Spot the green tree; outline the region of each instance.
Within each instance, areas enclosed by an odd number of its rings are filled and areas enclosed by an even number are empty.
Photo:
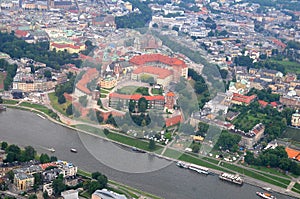
[[[73,111],[72,104],[69,104],[66,110],[66,114],[68,115],[72,115],[73,113]]]
[[[47,191],[44,191],[43,194],[43,198],[45,199],[49,199],[49,196]]]
[[[64,95],[62,94],[63,95],[59,95],[58,98],[58,103],[60,104],[64,104],[66,101],[66,99]]]
[[[6,142],[2,142],[1,145],[1,150],[6,150],[8,146],[8,143]]]
[[[149,141],[149,145],[148,146],[149,150],[154,150],[156,146],[156,144],[154,140],[150,139]]]
[[[61,193],[62,192],[65,190],[66,190],[66,186],[63,182],[63,176],[60,174],[58,178],[54,180],[53,181],[52,185],[54,193],[55,196],[59,196]]]
[[[57,157],[55,156],[51,156],[50,158],[50,162],[54,162],[57,161]]]
[[[14,179],[14,174],[12,170],[11,170],[7,173],[8,179],[9,179],[12,184]]]
[[[143,113],[144,111],[145,113],[148,107],[148,101],[143,97],[139,99],[138,102],[138,111]]]
[[[48,155],[47,154],[43,154],[43,152],[40,156],[40,162],[43,163],[41,164],[50,162],[50,159]]]
[[[192,147],[192,152],[197,153],[199,152],[200,148],[198,144],[194,144]]]
[[[33,194],[29,196],[29,199],[37,199],[37,195],[35,194]]]
[[[4,103],[3,102],[3,100],[1,96],[0,97],[0,104]]]
[[[52,74],[50,70],[45,70],[44,73],[44,77],[50,79],[52,78]]]
[[[103,131],[105,135],[107,135],[111,132],[107,129],[104,129]]]
[[[26,146],[25,148],[24,155],[26,160],[25,161],[33,160],[35,157],[36,153],[35,149],[31,146]]]

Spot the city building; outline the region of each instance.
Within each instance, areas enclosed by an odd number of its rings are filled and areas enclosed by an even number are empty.
[[[232,96],[231,103],[233,104],[242,105],[246,105],[246,106],[250,104],[250,103],[256,99],[256,95],[247,96],[236,93],[233,93],[233,98]]]
[[[121,94],[113,92],[109,94],[109,106],[115,108],[127,108],[128,110],[129,102],[132,100],[138,103],[139,99],[144,98],[148,101],[148,109],[156,109],[163,110],[165,105],[165,100],[164,96],[159,95],[155,96],[144,96],[140,94],[135,94],[131,95]]]
[[[298,109],[295,114],[294,112],[292,115],[292,117],[291,122],[292,126],[296,127],[300,127],[300,114],[298,113]]]
[[[26,190],[31,189],[34,184],[34,179],[33,175],[24,173],[22,172],[18,172],[14,174],[14,184],[19,191],[28,191]]]
[[[119,194],[112,191],[108,191],[107,189],[103,189],[101,190],[96,190],[92,195],[92,199],[126,199],[128,198],[124,195]]]
[[[233,133],[241,135],[241,140],[239,144],[240,145],[248,149],[252,149],[255,144],[261,139],[264,134],[265,126],[261,123],[260,123],[256,125],[248,132],[245,132],[241,130],[237,129],[233,129],[229,131],[232,133]]]
[[[173,80],[175,81],[179,81],[181,77],[188,78],[188,68],[186,64],[183,60],[176,58],[175,58],[160,54],[142,54],[144,55],[140,55],[132,57],[129,61],[129,62],[135,66],[139,67],[152,66],[158,67],[166,69],[173,71]]]

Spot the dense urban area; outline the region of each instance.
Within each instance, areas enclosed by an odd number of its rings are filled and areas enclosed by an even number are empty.
[[[299,198],[300,194],[300,94],[300,7],[299,1],[277,0],[109,0],[100,1],[95,0],[1,0],[0,6],[0,114],[5,115],[11,108],[34,112],[41,118],[123,145],[138,153],[148,153],[170,161],[175,161],[179,167],[190,169],[202,174],[218,174],[220,179],[239,184],[247,183],[267,187],[267,191],[273,191]],[[112,181],[99,171],[88,172],[82,170],[68,160],[60,160],[54,148],[47,148],[45,153],[40,154],[31,146],[22,147],[1,139],[0,162],[0,186],[1,198],[94,198],[156,198],[160,197]],[[263,198],[276,198],[267,193],[256,193]],[[70,153],[77,154],[77,148],[70,148]]]

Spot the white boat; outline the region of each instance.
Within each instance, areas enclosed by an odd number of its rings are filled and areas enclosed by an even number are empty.
[[[191,170],[195,171],[202,174],[207,174],[205,175],[209,174],[209,169],[208,168],[193,164],[190,164],[188,168]]]
[[[77,153],[77,150],[75,148],[71,148],[71,150],[70,151],[74,153]]]
[[[272,194],[267,193],[257,192],[255,193],[262,198],[267,199],[276,199],[276,197],[271,195]]]
[[[219,175],[219,179],[234,183],[240,185],[244,184],[243,183],[243,180],[240,176],[232,174],[226,173],[222,173]]]
[[[53,148],[49,148],[49,151],[53,153],[55,152],[55,149]]]
[[[189,164],[185,163],[181,161],[179,161],[175,164],[179,167],[182,168],[189,168]]]

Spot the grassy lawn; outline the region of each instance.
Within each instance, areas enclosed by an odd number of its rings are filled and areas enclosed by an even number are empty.
[[[5,104],[14,105],[18,103],[20,101],[15,100],[3,99],[3,104]]]
[[[107,137],[107,138],[121,143],[135,147],[146,151],[155,151],[163,149],[161,148],[163,147],[156,144],[156,148],[153,150],[149,150],[149,145],[148,141],[146,141],[134,138],[128,137],[128,136],[115,133],[111,132],[107,135],[104,134],[103,131],[94,127],[89,126],[85,125],[77,125],[76,127],[82,130],[84,130],[98,135],[102,137]]]
[[[300,194],[300,184],[298,183],[296,183],[292,189],[292,191],[296,192]]]
[[[151,91],[153,95],[162,95],[163,94],[163,90],[161,89],[152,88]]]
[[[272,60],[272,62],[282,66],[285,68],[285,72],[288,72],[300,74],[300,64],[297,62],[288,61],[284,61]]]
[[[40,111],[51,117],[55,119],[58,119],[57,116],[58,115],[51,110],[44,106],[39,104],[35,104],[27,102],[22,102],[19,107],[11,107],[14,108],[22,109],[22,105],[24,107],[32,108]],[[26,110],[28,109],[24,109],[22,110]]]
[[[297,142],[300,142],[300,129],[296,129],[294,128],[288,127],[285,132],[280,136],[283,138],[288,138],[293,140]]]
[[[35,109],[45,113],[46,114],[48,114],[49,109],[46,107],[42,105],[38,104],[36,104],[28,102],[23,102],[19,105],[21,106]]]
[[[108,96],[105,94],[100,94],[100,98],[106,98]]]
[[[233,120],[233,124],[237,126],[239,128],[245,131],[248,131],[254,127],[257,123],[261,122],[265,119],[266,115],[260,113],[256,113],[256,115],[254,115],[249,112],[245,114],[240,114],[238,117]]]
[[[163,155],[174,159],[178,159],[182,154],[181,152],[171,149],[168,148],[168,150],[167,148]]]
[[[103,89],[101,89],[100,92],[102,94],[107,94],[111,92]]]
[[[282,179],[282,178],[265,175],[248,170],[234,165],[223,162],[221,165],[222,166],[229,169],[233,171],[235,171],[239,173],[253,178],[256,179],[272,184],[283,188],[287,188],[287,187],[289,183],[289,180],[287,184],[287,180]],[[274,181],[275,180],[277,180],[281,182],[281,183]],[[267,178],[266,176],[270,177],[272,179]],[[274,180],[272,180],[273,178]]]
[[[64,115],[67,116],[66,112],[65,111],[67,108],[72,102],[68,101],[68,100],[63,104],[59,104],[58,102],[58,98],[55,94],[54,91],[53,93],[49,93],[48,95],[51,103],[51,105],[54,109],[58,111]]]
[[[256,166],[252,165],[250,166],[248,166],[262,172],[265,174],[271,173],[272,174],[280,176],[286,178],[290,178],[291,180],[291,176],[285,174],[274,168],[269,168],[260,166]]]
[[[210,162],[214,164],[218,164],[219,162],[219,160],[214,159],[206,157],[203,157],[203,159]]]

